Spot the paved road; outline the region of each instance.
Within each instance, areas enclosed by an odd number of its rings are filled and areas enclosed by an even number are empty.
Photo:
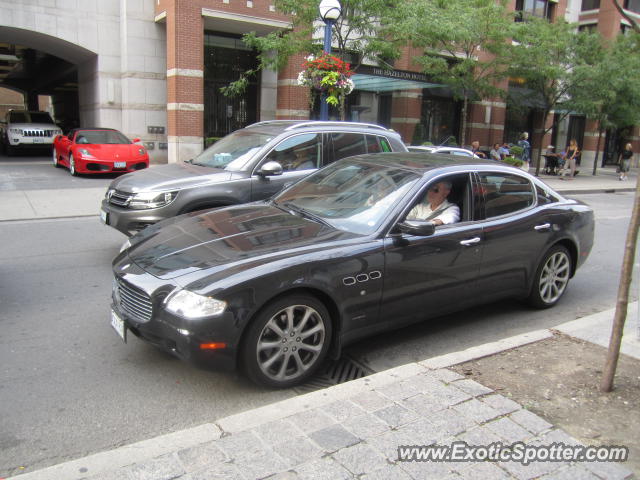
[[[295,395],[293,391],[264,391],[233,375],[198,371],[132,338],[128,345],[122,344],[108,325],[108,308],[111,283],[110,263],[125,237],[99,223],[96,217],[49,220],[2,222],[0,231],[0,352],[0,477],[19,472],[21,465],[32,470],[97,451],[195,425]],[[491,305],[364,341],[350,348],[350,354],[378,370],[553,325],[611,307],[615,298],[625,233],[633,194],[582,195],[597,211],[596,243],[590,259],[572,283],[563,302],[548,312],[531,311],[515,301]]]

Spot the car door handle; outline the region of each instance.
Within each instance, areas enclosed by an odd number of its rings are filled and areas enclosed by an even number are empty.
[[[476,237],[466,240],[460,241],[460,244],[464,246],[470,246],[478,243],[481,241],[480,237]]]
[[[541,225],[537,225],[533,228],[537,231],[547,230],[551,228],[551,224],[550,223],[546,223]]]

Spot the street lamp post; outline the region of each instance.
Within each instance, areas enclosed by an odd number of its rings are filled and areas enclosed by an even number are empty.
[[[331,53],[332,41],[332,28],[341,13],[341,6],[338,0],[322,0],[319,6],[320,16],[325,24],[323,51],[327,54]],[[320,109],[320,120],[328,120],[328,105],[326,101],[326,93],[321,94]]]

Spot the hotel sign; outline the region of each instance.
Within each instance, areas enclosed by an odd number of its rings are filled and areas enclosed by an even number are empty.
[[[356,73],[360,74],[376,76],[404,80],[422,82],[431,82],[427,75],[423,73],[400,70],[392,70],[376,67],[363,65],[356,69]]]

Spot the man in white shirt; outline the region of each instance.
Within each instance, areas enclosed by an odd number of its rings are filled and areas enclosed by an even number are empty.
[[[437,226],[446,224],[457,223],[460,219],[460,209],[456,204],[448,202],[446,199],[450,192],[452,187],[451,183],[447,181],[441,181],[429,187],[426,198],[412,209],[407,216],[407,220],[425,220],[433,222]]]

